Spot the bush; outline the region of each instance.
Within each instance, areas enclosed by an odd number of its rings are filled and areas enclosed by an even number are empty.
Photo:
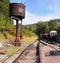
[[[31,36],[35,35],[33,31],[23,30],[24,35],[27,36],[31,37]]]

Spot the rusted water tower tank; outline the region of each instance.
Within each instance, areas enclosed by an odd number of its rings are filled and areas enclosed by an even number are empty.
[[[21,19],[25,18],[25,5],[21,3],[11,3],[10,6],[10,17],[13,16],[18,18]]]

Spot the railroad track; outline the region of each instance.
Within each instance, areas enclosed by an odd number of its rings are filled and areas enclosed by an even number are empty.
[[[41,59],[41,49],[40,48],[41,48],[41,46],[44,47],[45,46],[51,47],[52,49],[54,49],[55,51],[58,51],[59,54],[59,50],[55,46],[53,46],[53,44],[49,44],[47,40],[40,40],[40,41],[37,40],[28,46],[25,50],[23,50],[23,52],[12,63],[41,63],[41,60],[43,60],[43,59]],[[56,46],[58,46],[57,44]],[[41,45],[40,44],[41,44]],[[40,45],[40,46],[39,45]]]
[[[28,46],[17,59],[12,62],[15,63],[40,63],[39,58],[40,60],[39,55],[39,46],[38,41],[35,41],[35,42]]]
[[[53,42],[54,44],[50,44],[49,42],[51,42],[46,40],[40,40],[40,42],[42,45],[45,45],[50,47],[54,49],[57,51],[59,50],[56,47],[53,47],[56,46],[60,48],[60,45],[54,42]],[[53,46],[53,45],[55,45]]]
[[[47,42],[45,43],[53,44],[59,47],[60,47],[60,44],[59,44],[56,42],[43,39],[42,41]]]
[[[45,40],[40,40],[39,43],[40,49],[39,47],[40,53],[40,63],[60,63],[60,47],[56,44],[51,44],[47,42],[49,41]],[[51,60],[52,60],[52,61],[51,62]]]

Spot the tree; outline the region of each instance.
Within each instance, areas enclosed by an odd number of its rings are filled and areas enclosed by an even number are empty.
[[[49,27],[49,31],[53,30],[57,30],[57,21],[53,20],[50,20],[48,23]]]
[[[37,23],[37,27],[35,31],[35,33],[36,33],[39,38],[41,36],[39,35],[45,32],[49,32],[49,27],[47,23],[39,22],[41,23]]]
[[[4,25],[2,26],[6,27],[7,25],[7,23],[9,19],[9,0],[0,0],[0,22],[4,22]],[[6,23],[6,24],[5,25],[5,23]]]

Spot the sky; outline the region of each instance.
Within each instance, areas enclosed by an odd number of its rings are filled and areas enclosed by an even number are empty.
[[[23,25],[36,23],[42,21],[48,21],[52,19],[59,19],[60,17],[60,0],[10,0],[10,3],[20,3],[23,2],[21,3],[25,4],[26,8],[25,13],[25,19],[23,19]]]

